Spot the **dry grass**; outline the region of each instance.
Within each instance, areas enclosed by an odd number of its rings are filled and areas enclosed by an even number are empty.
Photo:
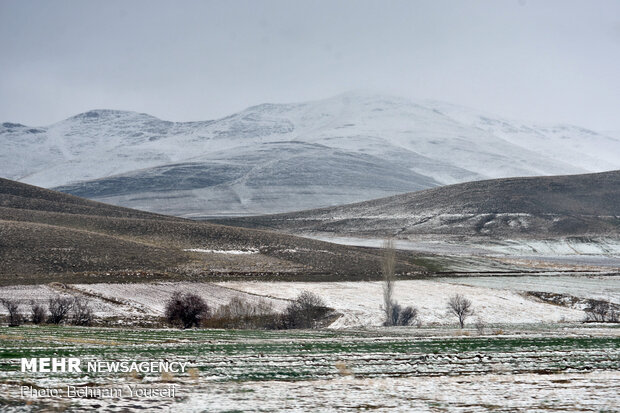
[[[191,379],[196,382],[198,382],[200,378],[199,370],[196,368],[192,368],[188,369],[188,374],[190,378]]]
[[[166,383],[170,383],[175,382],[175,378],[172,372],[162,372],[161,375],[160,381]]]
[[[353,373],[349,368],[344,361],[340,361],[335,363],[335,367],[336,367],[340,375],[345,376],[351,376],[354,374]]]

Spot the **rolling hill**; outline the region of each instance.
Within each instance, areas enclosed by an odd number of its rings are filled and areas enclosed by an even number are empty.
[[[268,280],[335,280],[377,279],[380,272],[380,251],[364,248],[342,246],[273,232],[235,228],[154,214],[105,204],[0,178],[0,284],[36,284],[55,281],[76,283],[109,282],[141,282],[159,280],[182,280],[205,281],[235,279]],[[414,256],[405,252],[399,252],[398,266],[399,272],[419,275],[427,272],[425,268],[418,266]]]
[[[591,174],[498,179],[457,184],[348,205],[283,214],[217,220],[225,224],[256,228],[266,228],[295,233],[328,233],[351,236],[388,237],[406,238],[421,235],[445,235],[465,237],[484,237],[501,239],[514,238],[534,238],[584,236],[607,236],[618,237],[620,233],[620,171]]]
[[[620,139],[571,125],[541,125],[512,120],[441,102],[417,101],[367,93],[348,93],[328,99],[294,104],[262,104],[221,119],[196,122],[169,122],[141,113],[111,110],[91,110],[46,127],[33,127],[7,122],[0,125],[0,176],[112,204],[184,217],[234,216],[284,212],[350,203],[462,182],[502,177],[588,173],[620,169]]]

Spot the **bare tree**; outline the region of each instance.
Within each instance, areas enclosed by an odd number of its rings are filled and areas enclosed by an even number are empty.
[[[19,310],[19,306],[16,300],[6,299],[2,298],[4,299],[0,299],[0,303],[6,308],[9,314],[8,323],[10,327],[14,326],[18,326],[22,324],[23,318]]]
[[[329,311],[324,302],[319,296],[308,291],[302,291],[294,301],[289,304],[284,314],[284,328],[310,328],[314,327],[315,323]]]
[[[416,320],[418,313],[417,308],[409,306],[404,308],[397,303],[393,298],[395,285],[395,268],[396,256],[393,240],[386,240],[383,247],[383,259],[382,263],[383,285],[383,297],[384,301],[383,308],[385,315],[384,326],[406,326],[411,324]]]
[[[34,324],[40,324],[44,322],[46,314],[45,308],[41,305],[33,301],[32,300],[30,304],[31,306],[31,322]]]
[[[52,324],[60,324],[66,319],[70,312],[72,308],[73,304],[73,300],[69,297],[65,297],[57,296],[49,299],[48,304],[49,313],[48,322]]]
[[[93,312],[88,302],[81,298],[76,297],[73,302],[72,307],[72,315],[71,320],[72,324],[82,326],[86,326],[91,325],[94,317]]]
[[[392,240],[386,240],[383,247],[384,253],[382,265],[383,281],[383,294],[384,304],[385,320],[384,324],[388,326],[394,325],[394,306],[395,304],[393,298],[395,279],[395,252],[394,245]]]
[[[472,304],[470,300],[459,294],[457,294],[448,299],[447,306],[448,312],[453,314],[458,317],[460,327],[463,329],[466,318],[473,314]]]
[[[209,308],[202,298],[195,294],[191,293],[185,293],[175,292],[166,304],[165,313],[166,318],[171,325],[179,325],[183,328],[190,328],[193,326],[198,326],[203,318],[207,316],[210,312]]]
[[[602,300],[590,299],[588,302],[588,307],[584,310],[586,314],[585,322],[609,322],[618,323],[618,313],[610,302]]]
[[[608,302],[602,300],[598,300],[590,299],[588,302],[588,307],[584,310],[586,313],[586,320],[593,322],[605,322],[609,311],[610,307]]]

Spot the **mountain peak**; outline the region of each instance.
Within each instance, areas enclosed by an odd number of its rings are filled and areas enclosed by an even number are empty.
[[[141,117],[153,119],[158,119],[153,116],[149,115],[145,113],[140,113],[132,111],[117,110],[109,109],[94,109],[86,112],[80,113],[69,118],[68,119],[84,121],[88,121],[107,120],[123,118],[139,118]]]

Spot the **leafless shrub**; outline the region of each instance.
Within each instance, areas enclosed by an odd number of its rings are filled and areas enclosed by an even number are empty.
[[[276,328],[280,315],[275,312],[272,305],[263,299],[255,302],[245,300],[240,297],[233,297],[228,303],[219,307],[211,318],[203,322],[203,326],[214,328],[244,328],[269,329]]]
[[[479,335],[485,334],[484,333],[486,326],[485,322],[479,317],[476,319],[475,326],[475,327]]]
[[[400,305],[394,302],[392,304],[392,311],[391,318],[383,325],[390,326],[408,326],[414,324],[417,318],[418,314],[417,308],[410,306],[404,308]]]
[[[220,318],[241,318],[254,317],[259,315],[270,314],[274,312],[273,307],[270,303],[264,300],[260,300],[257,302],[252,302],[245,300],[240,297],[233,297],[227,304],[220,306],[213,317]]]
[[[191,293],[185,293],[175,292],[168,301],[165,308],[165,316],[168,322],[172,325],[178,325],[184,328],[190,328],[193,326],[198,326],[203,318],[207,317],[210,311],[208,306],[201,297]]]
[[[84,299],[76,297],[72,304],[72,313],[71,320],[72,324],[80,326],[86,326],[91,325],[94,317],[93,312],[88,302]]]
[[[17,326],[21,325],[23,321],[23,317],[19,311],[19,306],[17,301],[9,299],[0,299],[0,303],[6,308],[9,314],[8,319],[8,324],[10,327]]]
[[[294,301],[289,304],[283,316],[283,328],[312,328],[318,320],[322,318],[329,310],[322,299],[317,295],[307,291],[302,291]]]
[[[460,327],[463,329],[466,318],[473,314],[472,304],[470,300],[459,294],[456,294],[449,299],[447,303],[447,308],[448,312],[457,316],[458,318]]]
[[[69,297],[65,297],[57,296],[49,299],[48,304],[48,309],[50,314],[48,318],[48,322],[52,324],[60,324],[66,319],[70,312],[72,308],[73,304],[73,300]]]
[[[33,301],[32,300],[30,304],[31,306],[31,322],[34,324],[40,324],[44,322],[46,316],[46,312],[45,308],[41,305]]]
[[[584,310],[586,314],[585,322],[608,322],[617,323],[619,318],[618,312],[608,301],[591,299],[588,302],[588,307]]]
[[[398,304],[399,310],[399,314],[396,320],[396,325],[401,326],[407,326],[413,324],[416,320],[418,315],[418,311],[416,307],[409,306],[402,308]]]

